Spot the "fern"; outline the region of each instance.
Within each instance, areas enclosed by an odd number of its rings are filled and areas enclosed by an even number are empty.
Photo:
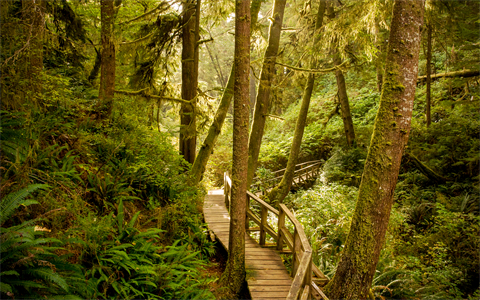
[[[35,201],[24,201],[25,198],[38,189],[43,189],[48,187],[48,185],[42,184],[34,184],[36,185],[31,185],[14,193],[11,193],[4,197],[0,205],[0,224],[3,224],[11,215],[18,206],[22,204],[26,205],[37,204],[39,203]]]

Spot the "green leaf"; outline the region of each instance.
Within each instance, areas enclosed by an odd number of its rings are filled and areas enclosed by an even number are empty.
[[[48,268],[37,268],[35,269],[27,269],[27,273],[29,273],[34,276],[39,277],[45,280],[45,281],[49,281],[55,283],[67,292],[69,291],[68,284],[67,284],[65,279],[57,273],[54,273],[52,269]]]
[[[119,231],[120,232],[124,231],[123,230],[124,213],[123,204],[123,200],[120,199],[119,201],[118,208],[117,219],[117,223]]]
[[[4,293],[11,292],[12,292],[12,287],[8,284],[0,281],[0,292]]]

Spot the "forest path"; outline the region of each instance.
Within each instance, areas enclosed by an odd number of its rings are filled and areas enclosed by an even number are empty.
[[[253,299],[286,299],[292,284],[292,280],[278,253],[270,248],[263,248],[252,238],[247,233],[245,239],[246,273],[246,278],[251,297]],[[204,211],[205,221],[224,247],[228,251],[230,218],[225,203],[224,190],[210,190],[205,198],[203,209]]]

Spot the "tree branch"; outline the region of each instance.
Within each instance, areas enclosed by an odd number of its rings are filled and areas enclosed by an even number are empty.
[[[312,73],[326,73],[335,71],[348,63],[345,60],[343,63],[335,67],[326,69],[310,69],[300,68],[288,65],[282,63],[276,62],[277,65],[280,65],[293,70],[298,71]]]
[[[153,95],[146,92],[147,88],[144,89],[136,91],[116,90],[115,89],[115,93],[117,93],[127,95],[139,95],[148,98],[155,99],[164,100],[181,103],[185,103],[189,104],[194,102],[198,97],[198,93],[193,99],[189,100],[182,99],[178,98]]]

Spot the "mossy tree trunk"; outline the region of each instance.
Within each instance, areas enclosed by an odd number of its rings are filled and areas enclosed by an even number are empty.
[[[375,43],[377,50],[377,55],[375,59],[375,63],[377,82],[377,89],[380,94],[381,92],[383,81],[383,66],[382,68],[383,62],[382,57],[383,49],[382,44],[383,46],[383,39],[381,38],[380,31],[380,27],[378,19],[376,17],[375,22]]]
[[[227,288],[231,295],[238,295],[245,279],[245,225],[247,178],[247,165],[248,159],[246,155],[248,148],[249,102],[249,79],[250,57],[250,1],[246,0],[237,0],[235,12],[235,47],[234,66],[235,70],[234,97],[233,151],[232,178],[232,195],[230,213],[229,254],[225,270],[220,280],[220,285]]]
[[[194,185],[196,185],[201,181],[207,165],[209,158],[212,153],[218,137],[220,135],[222,127],[233,97],[234,89],[234,64],[232,66],[228,81],[224,91],[212,125],[210,127],[206,137],[195,159],[191,172]],[[252,0],[250,12],[251,14],[251,31],[252,31],[258,17],[257,17],[261,7],[262,0]]]
[[[426,27],[427,27],[427,41],[426,74],[426,117],[427,127],[429,127],[431,123],[431,72],[432,50],[432,26],[429,22]]]
[[[270,94],[272,82],[275,72],[275,65],[279,44],[286,0],[275,0],[270,24],[268,44],[265,51],[264,60],[260,76],[260,81],[255,106],[249,139],[248,160],[248,187],[251,183],[256,169],[266,120],[270,104]]]
[[[97,110],[99,114],[99,118],[102,119],[110,117],[113,107],[113,101],[115,86],[115,56],[114,33],[114,0],[106,0],[101,2],[101,23],[102,21],[101,32],[102,47],[101,56],[102,57],[101,64],[101,72],[99,94],[99,102],[97,106]]]
[[[378,260],[384,242],[393,200],[393,194],[397,181],[401,159],[409,135],[418,68],[419,49],[421,36],[419,31],[423,21],[424,1],[397,0],[394,4],[390,35],[380,104],[368,153],[349,234],[336,272],[333,278],[324,290],[330,299],[364,299],[369,298],[370,289]]]
[[[187,162],[193,164],[196,156],[196,121],[195,112],[196,100],[194,100],[197,94],[198,80],[198,50],[197,43],[199,39],[199,31],[198,24],[200,13],[200,0],[188,0],[182,3],[184,12],[183,17],[182,42],[182,77],[181,98],[187,100],[192,100],[192,103],[182,103],[180,111],[180,122],[179,151]]]
[[[300,111],[296,123],[295,132],[290,151],[286,169],[280,183],[269,192],[268,197],[272,203],[281,203],[288,194],[293,181],[296,163],[300,149],[306,123],[310,101],[315,82],[315,77],[314,73],[309,73],[302,99]],[[326,0],[321,0],[317,14],[314,36],[316,36],[323,24],[323,20],[326,6]],[[316,60],[313,58],[310,64],[310,68],[315,69],[316,67]],[[315,37],[314,43],[315,45],[317,39]]]
[[[39,98],[43,86],[40,74],[43,70],[43,42],[45,23],[45,15],[46,5],[45,0],[38,1],[26,0],[22,2],[22,17],[27,27],[25,34],[29,46],[25,55],[25,71],[24,76],[28,83],[29,84],[25,85],[26,91],[27,99],[33,103],[38,104],[37,98]]]

